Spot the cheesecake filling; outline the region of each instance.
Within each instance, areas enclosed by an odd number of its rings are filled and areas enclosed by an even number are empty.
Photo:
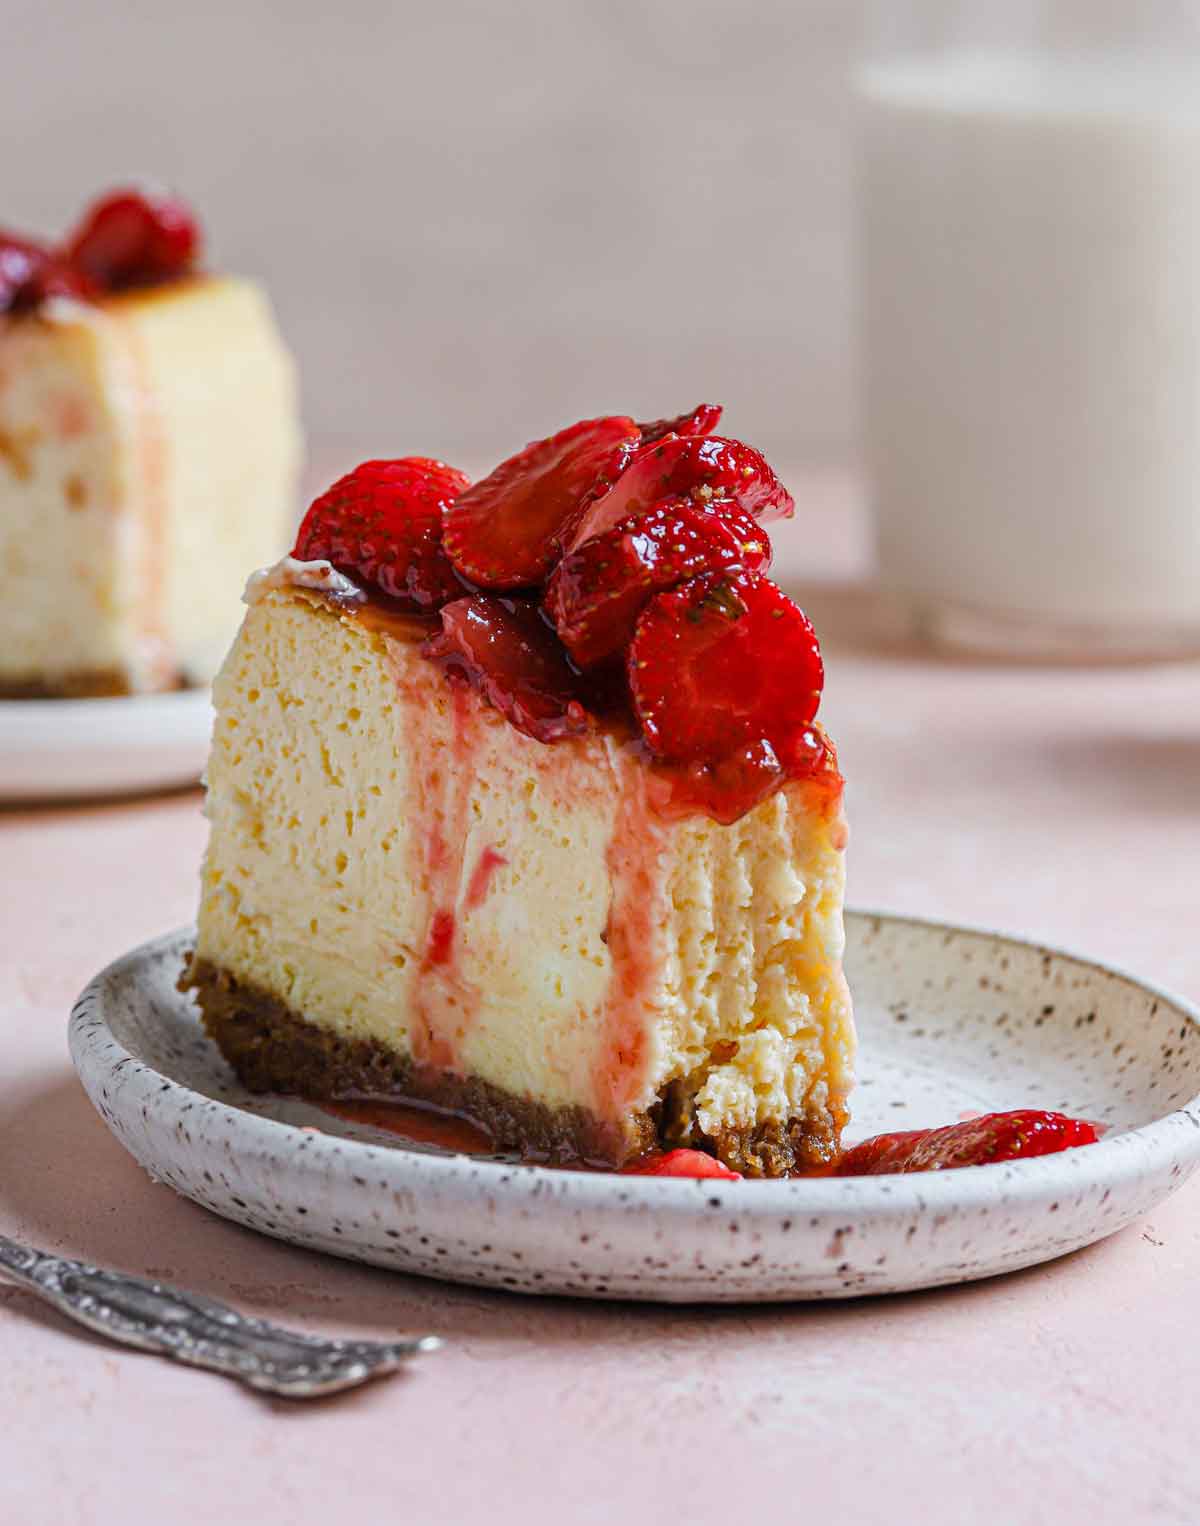
[[[850,1080],[854,1032],[841,968],[842,784],[834,770],[788,784],[732,824],[656,810],[651,769],[619,724],[549,745],[519,733],[475,693],[420,656],[421,627],[329,601],[339,575],[329,564],[293,563],[251,583],[245,626],[214,688],[218,715],[208,776],[212,836],[205,867],[198,947],[186,982],[198,993],[209,1029],[248,1086],[324,1096],[411,1096],[464,1111],[485,1125],[500,1148],[522,1148],[533,1157],[621,1163],[653,1148],[700,1144],[748,1175],[774,1175],[823,1162],[835,1151]]]

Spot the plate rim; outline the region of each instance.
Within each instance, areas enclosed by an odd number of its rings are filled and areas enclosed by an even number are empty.
[[[622,1176],[619,1173],[579,1171],[497,1160],[462,1153],[432,1153],[397,1144],[377,1145],[338,1134],[305,1133],[304,1126],[260,1114],[194,1090],[127,1051],[105,1020],[101,1026],[108,1045],[120,1053],[105,1067],[109,1074],[133,1066],[159,1082],[158,1095],[214,1111],[228,1129],[245,1132],[247,1148],[258,1142],[281,1144],[297,1135],[320,1142],[316,1150],[296,1139],[293,1170],[333,1149],[383,1168],[400,1164],[410,1181],[423,1179],[443,1191],[481,1186],[571,1200],[572,1206],[600,1210],[616,1200],[624,1208],[632,1196],[643,1197],[658,1211],[692,1216],[700,1194],[712,1209],[732,1209],[757,1219],[783,1219],[803,1211],[823,1214],[844,1205],[848,1213],[891,1215],[954,1208],[968,1211],[993,1198],[1005,1183],[1022,1183],[1021,1196],[1032,1203],[1061,1194],[1063,1169],[1086,1169],[1092,1177],[1102,1161],[1106,1181],[1200,1161],[1200,1091],[1169,1113],[1088,1146],[1029,1159],[919,1173],[754,1180],[749,1194],[743,1181]],[[854,906],[845,910],[846,919],[998,941],[1063,960],[1125,983],[1170,1006],[1200,1032],[1200,1005],[1109,961],[1100,960],[1026,936],[933,918]],[[71,1061],[90,1099],[82,1053],[96,1043],[94,1033],[84,1037],[102,986],[177,945],[181,950],[196,937],[193,923],[156,936],[112,960],[88,982],[72,1007],[68,1035]],[[1187,1124],[1195,1136],[1191,1151],[1178,1148]]]

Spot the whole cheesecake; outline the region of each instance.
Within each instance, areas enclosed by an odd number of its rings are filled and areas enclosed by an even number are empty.
[[[836,1156],[852,1075],[854,1028],[841,967],[844,827],[841,782],[832,748],[814,720],[822,670],[811,626],[763,574],[770,547],[755,515],[787,512],[792,502],[756,451],[709,435],[715,408],[652,425],[600,419],[537,443],[473,488],[439,462],[368,462],[312,505],[291,556],[250,581],[245,621],[213,689],[217,718],[207,775],[210,827],[196,948],[183,982],[198,993],[208,1029],[247,1086],[320,1098],[396,1098],[454,1111],[486,1129],[496,1147],[536,1160],[624,1166],[685,1146],[748,1176],[818,1168]]]
[[[275,556],[288,543],[300,450],[294,369],[263,293],[252,281],[197,273],[198,237],[189,213],[171,200],[117,192],[98,203],[60,252],[0,234],[0,561],[7,573],[7,595],[0,608],[0,697],[127,694],[205,683],[213,676],[238,626],[241,572]]]

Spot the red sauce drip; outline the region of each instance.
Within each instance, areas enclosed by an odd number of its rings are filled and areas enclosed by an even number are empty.
[[[466,1154],[495,1154],[493,1141],[486,1131],[466,1117],[431,1106],[389,1101],[347,1100],[320,1102],[321,1110],[345,1121],[379,1129],[399,1135],[411,1142]]]
[[[465,909],[472,910],[483,904],[487,897],[495,874],[499,868],[507,866],[509,860],[492,847],[488,845],[482,852],[470,879],[464,901]]]
[[[455,930],[455,918],[451,911],[443,909],[437,911],[432,918],[424,961],[425,968],[429,968],[449,963],[451,957]]]

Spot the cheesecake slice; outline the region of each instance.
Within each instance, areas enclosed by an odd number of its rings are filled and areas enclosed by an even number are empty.
[[[589,646],[628,636],[632,679],[613,666],[579,667],[530,597],[469,592],[404,487],[408,510],[391,557],[350,476],[310,509],[293,556],[250,581],[246,619],[213,689],[217,718],[207,777],[209,837],[195,950],[183,983],[197,992],[208,1030],[249,1088],[324,1098],[396,1098],[454,1111],[484,1127],[498,1148],[534,1160],[622,1165],[683,1145],[702,1150],[744,1174],[773,1176],[820,1166],[835,1155],[852,1077],[854,1038],[849,998],[841,970],[844,825],[837,763],[807,704],[747,744],[736,704],[719,721],[731,744],[724,754],[673,758],[682,723],[654,699],[655,642],[679,600],[705,599],[699,617],[688,604],[681,622],[695,671],[708,659],[694,644],[710,604],[726,646],[765,599],[772,633],[788,625],[785,599],[740,561],[680,581],[665,570],[628,631],[629,586],[602,620],[562,592],[571,561],[555,550],[562,629],[586,626]],[[798,668],[769,675],[791,697],[811,683],[812,642],[803,636]],[[725,524],[737,506],[703,494],[689,502]],[[476,508],[456,483],[439,509],[449,534],[456,501]],[[501,568],[468,529],[465,540],[507,580],[531,574]],[[520,523],[534,525],[537,506],[523,505]]]
[[[213,676],[237,629],[245,571],[280,554],[289,535],[299,457],[295,371],[261,289],[247,280],[195,274],[190,258],[186,267],[139,282],[116,280],[107,286],[68,265],[26,298],[0,284],[0,562],[8,591],[0,609],[0,697],[128,694],[205,683]]]

